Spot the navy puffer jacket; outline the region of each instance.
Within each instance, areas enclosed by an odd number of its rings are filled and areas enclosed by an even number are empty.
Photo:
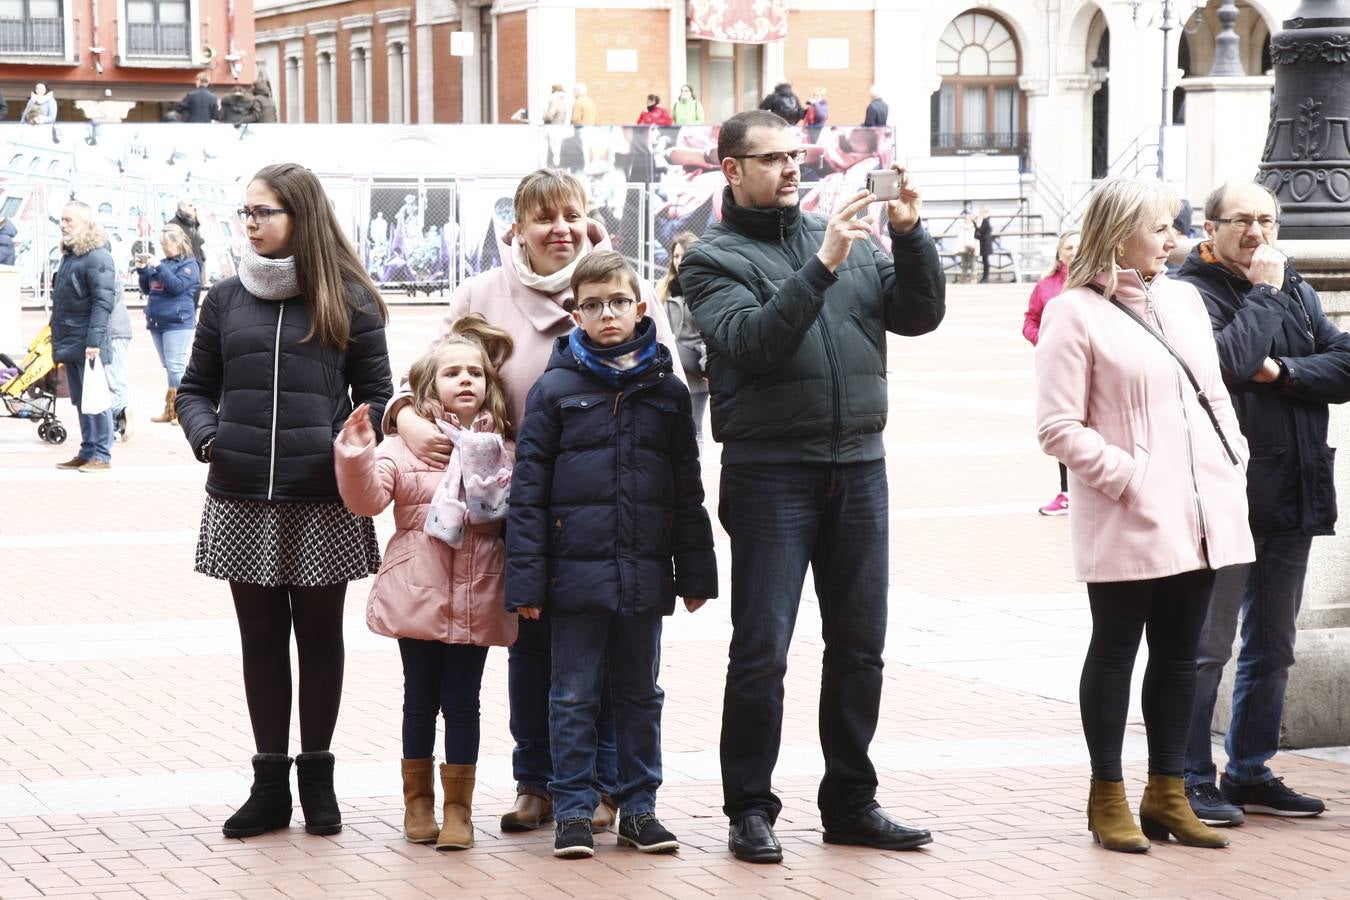
[[[549,616],[612,612],[624,615],[671,614],[677,596],[702,599],[717,596],[717,573],[711,526],[706,510],[688,389],[672,373],[670,351],[658,344],[658,364],[619,390],[587,371],[574,357],[565,335],[557,339],[548,367],[530,392],[517,447],[507,528],[506,608],[543,607]]]
[[[191,329],[194,325],[194,301],[201,282],[200,264],[192,255],[166,258],[156,265],[144,267],[138,270],[140,289],[147,299],[144,311],[148,330],[157,332]]]
[[[110,253],[105,247],[108,237],[97,223],[85,223],[66,240],[62,260],[53,278],[51,321],[54,360],[65,363],[78,363],[84,361],[86,347],[98,347],[102,353],[108,353],[109,321],[116,305],[116,266]]]

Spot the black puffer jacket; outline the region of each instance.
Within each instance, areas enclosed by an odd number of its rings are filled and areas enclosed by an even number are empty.
[[[670,351],[658,343],[659,363],[620,391],[580,366],[563,335],[556,340],[548,368],[531,389],[517,447],[507,527],[506,608],[543,607],[549,616],[603,612],[627,615],[671,614],[676,597],[711,598],[718,592],[711,525],[706,511],[688,389],[672,374]]]
[[[680,268],[680,284],[706,342],[714,437],[723,444],[722,463],[851,463],[883,458],[882,432],[887,421],[886,330],[913,336],[933,331],[945,316],[945,286],[936,247],[922,226],[905,235],[892,234],[892,258],[870,241],[856,240],[843,264],[832,274],[815,255],[824,237],[826,220],[793,208],[751,209],[736,205],[728,188],[723,199],[723,218],[689,249]]]
[[[106,354],[108,350],[109,321],[117,304],[117,272],[111,253],[106,249],[107,237],[100,225],[86,222],[64,242],[62,260],[53,278],[51,318],[53,357],[57,362],[76,363],[84,360],[86,347],[96,347]]]
[[[188,366],[177,395],[176,410],[189,443],[200,459],[202,445],[214,436],[206,491],[219,497],[279,502],[340,502],[335,479],[332,444],[356,404],[371,403],[370,417],[378,435],[384,406],[393,392],[383,322],[370,298],[362,294],[362,309],[351,312],[351,343],[344,352],[315,339],[304,341],[311,323],[308,305],[300,298],[272,302],[252,296],[235,276],[215,284],[203,302]]]
[[[1288,265],[1282,290],[1253,285],[1215,261],[1208,241],[1193,249],[1176,277],[1197,287],[1205,302],[1215,334],[1221,370],[1250,450],[1248,477],[1249,519],[1254,536],[1284,533],[1331,534],[1338,516],[1333,473],[1334,451],[1327,446],[1329,404],[1350,401],[1350,336],[1340,331],[1325,315],[1316,292]],[[1250,381],[1268,357],[1284,361],[1290,378],[1278,384],[1260,384]]]

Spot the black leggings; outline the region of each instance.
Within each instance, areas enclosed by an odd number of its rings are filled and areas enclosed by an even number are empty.
[[[1080,681],[1080,710],[1094,778],[1103,781],[1123,780],[1121,755],[1128,710],[1131,676],[1142,632],[1147,632],[1149,658],[1143,682],[1141,704],[1147,735],[1150,773],[1179,777],[1184,774],[1184,755],[1195,690],[1197,642],[1205,621],[1214,582],[1214,570],[1204,569],[1168,577],[1141,581],[1089,583],[1087,587],[1094,626]]]
[[[1068,490],[1067,469],[1063,463],[1059,463],[1058,466],[1060,482],[1060,492],[1067,494]]]
[[[316,587],[262,586],[231,581],[231,587],[240,629],[245,692],[257,753],[288,753],[291,711],[290,635],[293,622],[299,663],[299,695],[301,750],[305,752],[329,750],[341,700],[345,656],[342,627],[346,582]]]

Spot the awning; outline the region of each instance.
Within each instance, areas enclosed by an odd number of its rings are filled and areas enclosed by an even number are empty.
[[[689,21],[687,34],[691,38],[753,44],[760,44],[786,39],[788,17],[787,0],[688,0]]]

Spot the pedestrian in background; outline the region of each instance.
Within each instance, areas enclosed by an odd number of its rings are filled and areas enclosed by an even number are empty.
[[[964,283],[972,283],[974,279],[975,256],[978,250],[977,232],[973,213],[963,212],[957,222],[957,244],[960,267],[959,282]]]
[[[569,98],[562,84],[555,83],[552,86],[547,105],[543,118],[543,124],[564,124],[568,123],[569,103]]]
[[[176,224],[165,224],[160,236],[163,259],[156,264],[148,253],[138,259],[137,275],[141,291],[146,298],[144,312],[147,327],[166,375],[168,384],[163,412],[150,419],[157,423],[177,423],[176,397],[186,366],[195,326],[195,297],[200,288],[201,274],[200,264],[193,255],[190,239]]]
[[[22,122],[33,125],[54,124],[57,119],[57,103],[54,95],[44,84],[40,82],[35,84],[34,88],[26,104],[21,117]]]
[[[759,109],[771,112],[783,119],[791,125],[800,123],[804,115],[803,105],[793,90],[792,85],[788,82],[782,82],[775,85],[774,90],[766,96],[760,104]]]
[[[241,84],[236,84],[219,102],[219,118],[223,123],[238,125],[248,122],[252,111],[253,99],[250,91]]]
[[[299,661],[300,752],[294,759],[307,833],[334,834],[343,827],[333,785],[335,760],[330,747],[340,705],[344,672],[343,605],[347,583],[378,572],[379,550],[372,520],[349,513],[340,500],[334,468],[333,439],[355,407],[366,403],[375,428],[392,390],[385,336],[386,306],[343,232],[317,176],[297,164],[285,163],[263,167],[248,184],[240,212],[249,241],[236,276],[221,281],[207,293],[176,403],[178,416],[194,455],[209,467],[195,570],[229,582],[240,630],[244,687],[256,749],[251,796],[222,826],[226,837],[245,837],[288,826],[292,811],[289,744],[291,712],[290,633],[294,628]]]
[[[113,428],[114,439],[125,442],[133,436],[134,422],[129,409],[131,390],[129,372],[130,350],[133,338],[130,316],[125,301],[125,290],[122,278],[114,279],[115,303],[108,325],[108,351],[103,363],[112,400]],[[110,253],[112,248],[110,242],[105,247]]]
[[[474,313],[453,322],[450,336],[409,368],[410,408],[447,435],[453,445],[448,466],[432,466],[417,458],[398,435],[390,435],[378,448],[367,405],[357,406],[335,443],[338,488],[349,510],[360,515],[376,516],[393,502],[395,529],[367,602],[366,622],[372,632],[397,638],[403,667],[402,774],[405,840],[414,843],[434,843],[438,851],[473,847],[472,807],[480,740],[480,687],[489,646],[511,646],[517,635],[516,617],[505,610],[503,582],[506,554],[502,536],[514,451],[505,390],[498,371],[513,349],[510,335]],[[434,752],[438,712],[445,717],[444,761],[439,770],[443,793],[442,825],[438,827],[434,815]]]
[[[874,84],[869,88],[870,100],[865,112],[863,127],[884,127],[888,125],[889,109],[888,105],[881,95],[879,86]]]
[[[210,89],[210,74],[204,71],[198,73],[195,80],[196,88],[188,93],[175,105],[174,110],[178,117],[178,121],[190,123],[209,123],[220,119],[220,102]]]
[[[574,99],[571,116],[571,124],[576,125],[587,126],[597,124],[598,118],[595,101],[589,97],[587,85],[579,81],[573,88]]]
[[[673,122],[670,112],[660,105],[659,95],[649,94],[646,99],[646,107],[637,120],[638,125],[671,126]]]
[[[703,424],[708,402],[708,382],[706,374],[707,351],[705,341],[692,314],[687,307],[678,275],[682,260],[689,247],[699,240],[698,234],[686,231],[677,235],[670,249],[667,271],[656,287],[657,298],[662,301],[678,346],[678,361],[684,372],[691,399],[692,413],[698,445],[703,446]]]
[[[203,240],[200,233],[200,223],[195,206],[189,199],[179,199],[175,213],[170,222],[180,228],[189,239],[193,256],[199,264],[199,283],[193,297],[194,310],[199,304],[201,291],[207,280],[206,261]]]
[[[1022,334],[1034,347],[1038,343],[1043,312],[1046,303],[1061,293],[1071,264],[1078,250],[1079,233],[1075,228],[1060,234],[1055,250],[1054,259],[1050,268],[1034,286],[1024,318]],[[1067,514],[1069,505],[1067,471],[1063,462],[1057,462],[1059,473],[1059,493],[1049,502],[1038,509],[1039,514],[1047,516],[1058,516]]]
[[[1186,740],[1196,686],[1196,647],[1206,616],[1217,569],[1253,561],[1244,472],[1248,452],[1223,380],[1205,305],[1194,288],[1163,275],[1178,200],[1169,187],[1153,182],[1111,180],[1092,191],[1083,219],[1079,252],[1070,267],[1063,294],[1046,304],[1036,354],[1038,435],[1042,449],[1067,465],[1074,502],[1069,514],[1074,576],[1086,583],[1093,629],[1081,676],[1079,703],[1092,769],[1087,826],[1104,849],[1143,852],[1152,838],[1202,847],[1225,847],[1229,840],[1201,823],[1188,804],[1183,781]],[[1148,660],[1141,703],[1148,737],[1148,782],[1139,805],[1140,831],[1127,802],[1121,759],[1132,673],[1142,633],[1148,636]]]
[[[976,217],[977,224],[976,234],[982,266],[982,272],[979,283],[988,283],[990,270],[990,257],[994,251],[994,238],[990,210],[987,206],[981,208]]]
[[[254,123],[270,124],[278,121],[276,104],[273,98],[270,82],[263,71],[259,71],[252,88],[253,96],[249,122]]]
[[[820,127],[825,125],[829,117],[829,106],[825,87],[817,87],[813,93],[811,101],[806,106],[803,123],[808,126]]]
[[[13,266],[16,260],[16,249],[15,242],[17,235],[17,229],[12,219],[5,216],[0,216],[0,265]]]
[[[0,91],[0,122],[7,118],[8,108],[8,104],[5,99],[3,91]]]
[[[692,86],[688,84],[683,84],[680,89],[679,96],[672,109],[673,125],[703,124],[705,120],[703,105],[695,96]]]

